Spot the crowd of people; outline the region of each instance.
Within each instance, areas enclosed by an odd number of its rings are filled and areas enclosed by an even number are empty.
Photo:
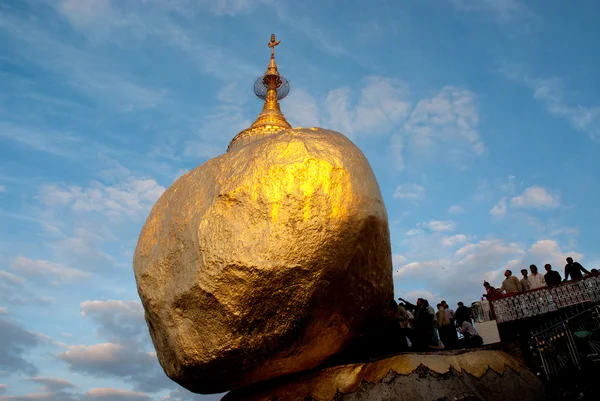
[[[399,305],[394,299],[389,302],[387,314],[387,325],[384,329],[388,338],[387,343],[397,343],[396,352],[407,348],[413,351],[420,351],[479,347],[483,344],[483,340],[479,335],[473,325],[471,309],[459,302],[455,313],[444,300],[437,304],[436,312],[426,299],[420,298],[413,304],[399,297]]]
[[[516,294],[543,287],[556,285],[569,280],[569,277],[574,280],[583,278],[583,274],[592,275],[599,274],[598,269],[586,270],[579,262],[574,262],[572,258],[568,256],[564,272],[564,280],[561,276],[560,273],[552,269],[551,264],[545,264],[546,274],[540,274],[536,265],[529,265],[530,273],[525,269],[521,269],[522,278],[520,279],[512,275],[512,270],[506,270],[504,274],[505,278],[500,288],[492,287],[489,282],[484,281],[484,285],[486,292],[482,297],[492,300],[505,295]]]
[[[429,304],[428,300],[421,298],[414,304],[399,297],[400,304],[390,299],[385,312],[385,322],[377,330],[378,341],[369,341],[360,345],[369,348],[369,355],[381,355],[410,350],[415,351],[427,351],[443,349],[454,349],[478,347],[483,345],[483,340],[473,325],[474,319],[470,308],[459,302],[456,311],[452,310],[446,302],[442,301],[436,305],[437,311]],[[495,288],[484,280],[484,286],[487,292],[483,296],[490,300],[498,298],[506,294],[514,294],[535,289],[559,284],[570,279],[574,280],[582,278],[584,274],[590,275],[599,274],[596,269],[588,270],[568,256],[564,281],[558,272],[553,270],[550,264],[545,265],[546,274],[539,273],[535,265],[530,265],[529,272],[525,269],[521,270],[522,279],[515,277],[509,269],[505,273],[505,279],[500,288]]]

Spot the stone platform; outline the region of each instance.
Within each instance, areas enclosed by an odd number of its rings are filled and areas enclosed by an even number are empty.
[[[412,400],[469,400],[502,401],[518,399],[519,401],[542,400],[546,399],[543,386],[539,379],[519,361],[503,351],[479,349],[479,350],[444,351],[432,353],[406,353],[370,362],[338,366],[287,377],[232,391],[224,397],[222,401],[313,401],[350,400],[355,401]]]

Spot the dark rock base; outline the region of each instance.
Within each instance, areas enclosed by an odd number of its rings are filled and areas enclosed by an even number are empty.
[[[299,375],[291,376],[232,391],[224,397],[223,401],[374,401],[408,400],[413,401],[452,401],[456,400],[469,401],[473,400],[492,401],[539,401],[547,399],[542,382],[528,369],[517,360],[502,351],[492,350],[469,350],[418,354],[414,353],[402,354],[371,362],[332,367]]]

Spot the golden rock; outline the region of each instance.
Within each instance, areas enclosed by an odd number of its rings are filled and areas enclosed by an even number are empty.
[[[207,162],[181,177],[163,195],[154,207],[142,230],[134,257],[134,270],[147,321],[160,363],[169,377],[191,391],[203,393],[221,392],[278,376],[312,369],[342,349],[355,337],[368,332],[393,294],[391,251],[386,211],[375,176],[362,152],[346,137],[333,131],[303,128],[286,130],[235,148]]]
[[[274,49],[279,43],[272,34],[270,43],[271,57],[266,73],[255,85],[255,94],[266,102],[255,123],[231,140],[227,153],[210,160],[178,179],[159,199],[143,227],[134,256],[134,271],[147,322],[159,361],[169,377],[193,392],[214,393],[313,368],[343,349],[355,338],[372,330],[393,293],[391,251],[386,210],[372,169],[362,153],[348,138],[336,132],[314,128],[292,129],[281,112],[278,101],[287,93],[286,81],[279,74],[274,58]]]

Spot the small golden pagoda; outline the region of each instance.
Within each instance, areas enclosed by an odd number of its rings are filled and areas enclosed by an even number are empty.
[[[271,56],[266,73],[255,82],[254,89],[256,96],[264,100],[264,105],[262,111],[252,125],[235,136],[229,144],[228,151],[257,139],[262,138],[267,135],[275,134],[283,130],[292,128],[281,111],[279,104],[279,100],[283,99],[289,92],[289,84],[285,78],[280,76],[277,65],[275,61],[275,47],[281,43],[277,41],[273,33],[271,39],[268,45],[271,49]]]

